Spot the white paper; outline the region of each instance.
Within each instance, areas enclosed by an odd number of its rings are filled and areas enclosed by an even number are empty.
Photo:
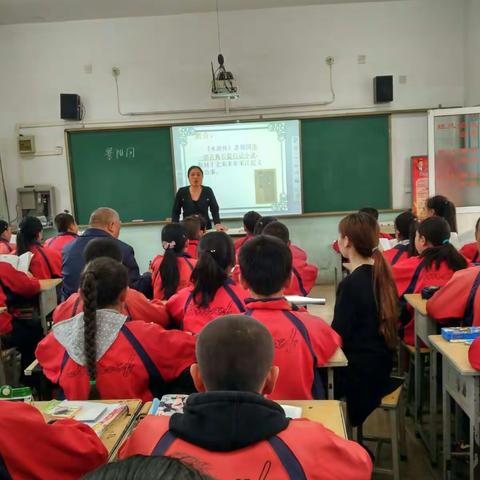
[[[319,298],[307,297],[295,295],[288,295],[284,297],[287,299],[288,303],[289,302],[296,305],[310,305],[308,304],[325,305],[326,303],[326,299],[324,298]]]
[[[293,419],[301,418],[302,416],[302,409],[301,407],[286,405],[280,405],[283,409],[287,417]]]

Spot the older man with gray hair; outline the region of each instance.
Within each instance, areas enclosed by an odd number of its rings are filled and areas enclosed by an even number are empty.
[[[128,270],[130,285],[135,288],[135,284],[140,280],[139,268],[135,259],[133,247],[117,239],[120,232],[121,223],[119,215],[115,210],[106,207],[102,207],[95,210],[91,215],[89,221],[89,227],[83,234],[63,248],[62,255],[62,274],[63,278],[62,291],[62,300],[67,299],[70,295],[78,290],[80,276],[85,264],[83,253],[88,243],[95,238],[115,238],[122,252],[123,258],[122,262]]]

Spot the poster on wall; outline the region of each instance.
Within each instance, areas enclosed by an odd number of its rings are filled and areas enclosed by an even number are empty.
[[[428,156],[411,156],[412,168],[412,209],[414,214],[421,218],[425,215],[425,208],[429,193],[428,159]]]

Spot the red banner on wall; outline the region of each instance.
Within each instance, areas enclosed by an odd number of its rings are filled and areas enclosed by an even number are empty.
[[[421,218],[425,216],[425,208],[429,193],[428,164],[428,156],[411,156],[412,166],[412,209],[414,214]]]

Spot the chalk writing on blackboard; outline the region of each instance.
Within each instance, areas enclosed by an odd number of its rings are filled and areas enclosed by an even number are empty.
[[[127,159],[135,159],[135,147],[129,146],[131,147],[121,148],[107,147],[104,152],[104,157],[109,161],[116,159],[116,160],[124,158]]]

